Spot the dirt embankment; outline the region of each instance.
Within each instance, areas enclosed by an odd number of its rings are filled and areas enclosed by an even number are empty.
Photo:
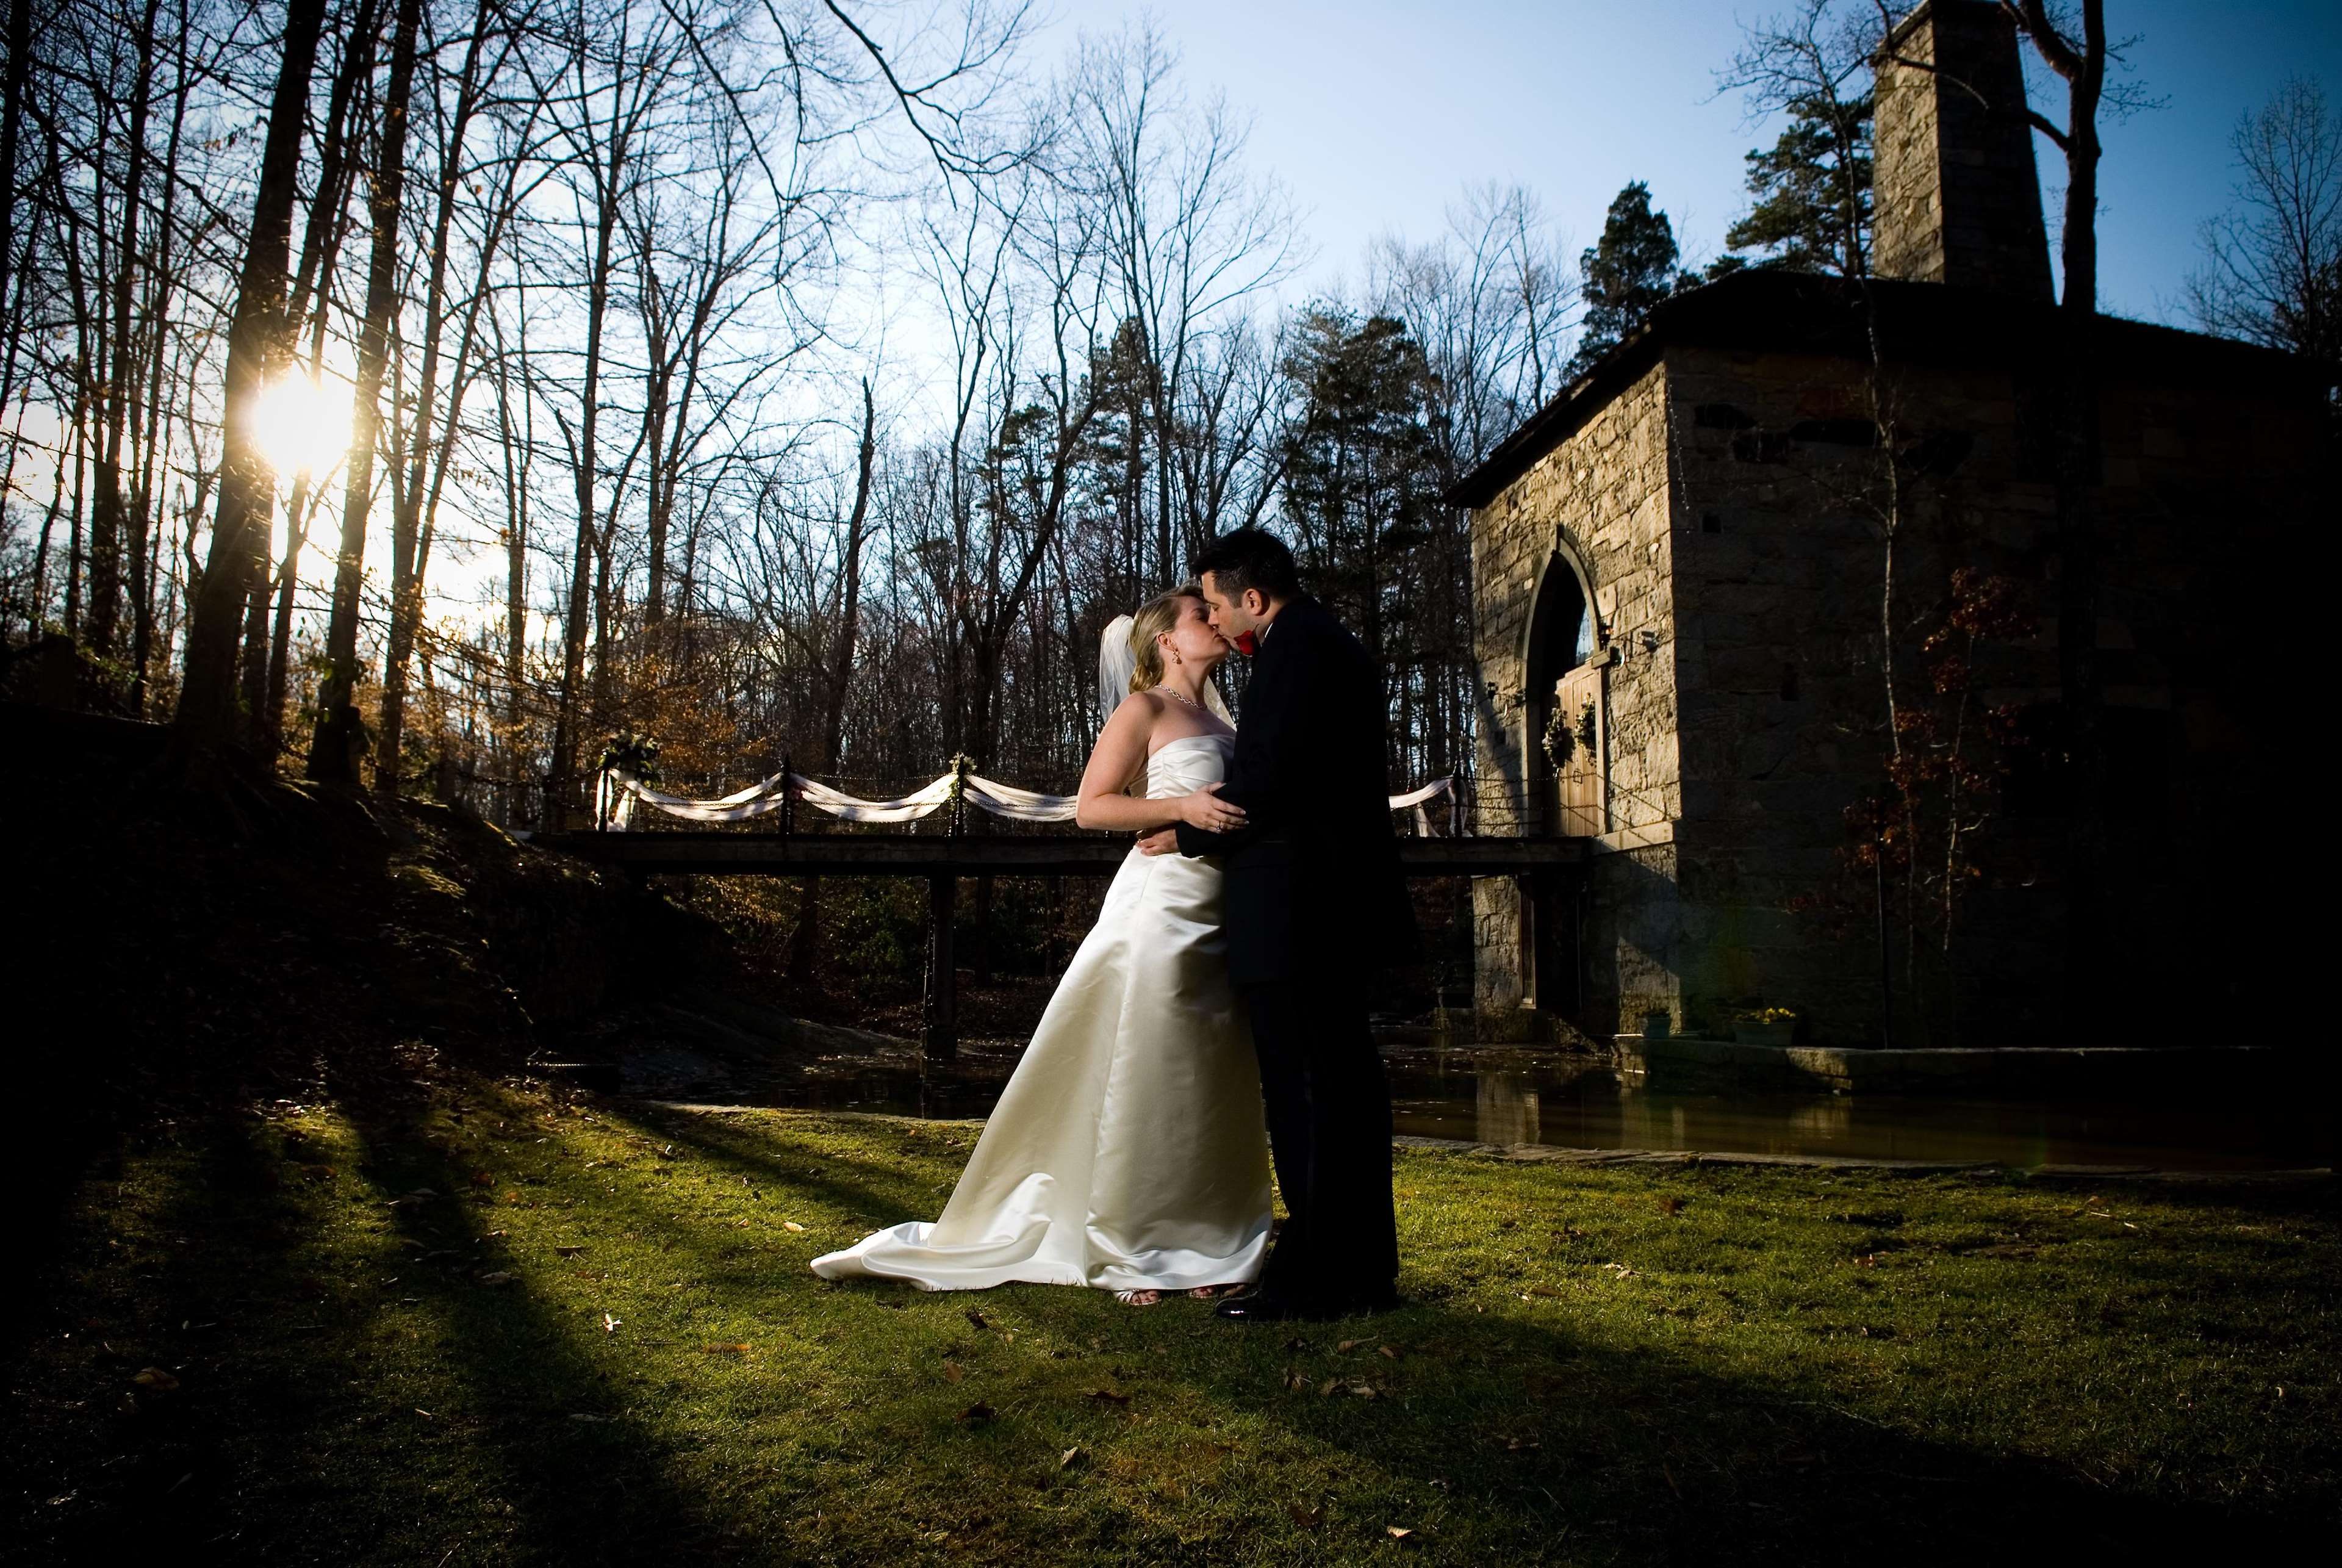
[[[428,802],[391,803],[272,781],[190,792],[172,785],[135,745],[21,747],[0,789],[17,844],[11,1066],[28,1103],[42,1107],[41,1141],[80,1140],[180,1110],[190,1115],[265,1094],[314,1098],[382,1095],[446,1067],[507,1072],[625,1012],[723,971],[726,946],[715,924],[620,878],[525,845],[467,812]]]

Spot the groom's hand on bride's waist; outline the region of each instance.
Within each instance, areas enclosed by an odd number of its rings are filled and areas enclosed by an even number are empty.
[[[1167,827],[1142,836],[1137,840],[1137,848],[1143,855],[1152,856],[1178,852],[1176,828]]]

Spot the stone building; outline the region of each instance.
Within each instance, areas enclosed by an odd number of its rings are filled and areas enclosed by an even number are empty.
[[[1680,296],[1503,443],[1451,498],[1471,508],[1483,704],[1478,770],[1480,831],[1573,835],[1589,841],[1582,874],[1475,885],[1477,1023],[1484,1038],[1606,1037],[1662,1012],[1676,1033],[1720,1033],[1739,1011],[1786,1007],[1813,1041],[1877,1043],[1893,986],[1897,1043],[2054,1043],[2065,1015],[2063,862],[2068,808],[2058,767],[2057,542],[2048,437],[2056,311],[2029,129],[1977,102],[2022,103],[2017,40],[1992,5],[1937,0],[1903,25],[1894,52],[1940,69],[1880,65],[1874,282],[1750,270]],[[2099,649],[2116,920],[2105,937],[2140,980],[2107,1002],[2110,1018],[2230,1028],[2268,1003],[2272,942],[2293,890],[2287,861],[2250,831],[2297,769],[2302,721],[2287,655],[2307,638],[2302,541],[2333,513],[2321,388],[2288,357],[2200,335],[2101,317],[2093,339],[2101,390]],[[1936,701],[1925,638],[1948,617],[1954,568],[2013,582],[2026,624],[1976,648],[1968,719],[1998,712],[2006,737],[1968,837],[1977,870],[1959,873],[1953,947],[1942,951],[1937,878],[1922,910],[1866,885],[1847,815],[1887,784],[1888,649],[1908,708]]]

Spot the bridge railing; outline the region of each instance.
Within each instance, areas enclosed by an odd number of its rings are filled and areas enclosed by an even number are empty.
[[[1071,798],[988,780],[965,766],[926,779],[861,775],[804,775],[783,761],[782,769],[760,777],[728,771],[662,774],[656,786],[635,788],[626,774],[607,773],[594,780],[590,805],[596,828],[604,831],[706,833],[1060,835],[1086,832],[1067,819],[1035,820],[1034,809],[1069,808]],[[1459,771],[1392,793],[1394,828],[1403,836],[1450,838],[1474,834],[1479,789],[1470,771]],[[852,806],[842,816],[809,798],[806,784],[866,805],[900,807],[879,820],[856,820]],[[655,804],[654,796],[704,809],[674,809]]]

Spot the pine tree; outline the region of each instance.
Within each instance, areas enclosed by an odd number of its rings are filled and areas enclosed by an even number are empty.
[[[1294,530],[1306,581],[1353,627],[1377,658],[1390,657],[1393,647],[1412,647],[1408,586],[1417,576],[1410,555],[1428,539],[1440,511],[1440,466],[1429,414],[1436,382],[1421,347],[1398,320],[1377,315],[1360,321],[1345,312],[1321,307],[1304,312],[1283,369],[1299,397],[1304,412],[1287,437],[1283,482],[1284,511]]]
[[[1666,214],[1652,209],[1647,185],[1638,180],[1625,186],[1610,205],[1599,242],[1581,254],[1582,292],[1586,306],[1579,345],[1567,371],[1572,377],[1581,374],[1619,344],[1671,293],[1696,283],[1698,278],[1677,268],[1679,251]]]
[[[1872,96],[1867,94],[1835,104],[1809,96],[1790,106],[1790,122],[1770,149],[1753,149],[1746,155],[1747,191],[1756,199],[1752,209],[1727,230],[1726,243],[1730,251],[1759,251],[1752,264],[1784,270],[1858,276],[1866,272],[1872,217]],[[1733,268],[1711,267],[1710,277]]]

